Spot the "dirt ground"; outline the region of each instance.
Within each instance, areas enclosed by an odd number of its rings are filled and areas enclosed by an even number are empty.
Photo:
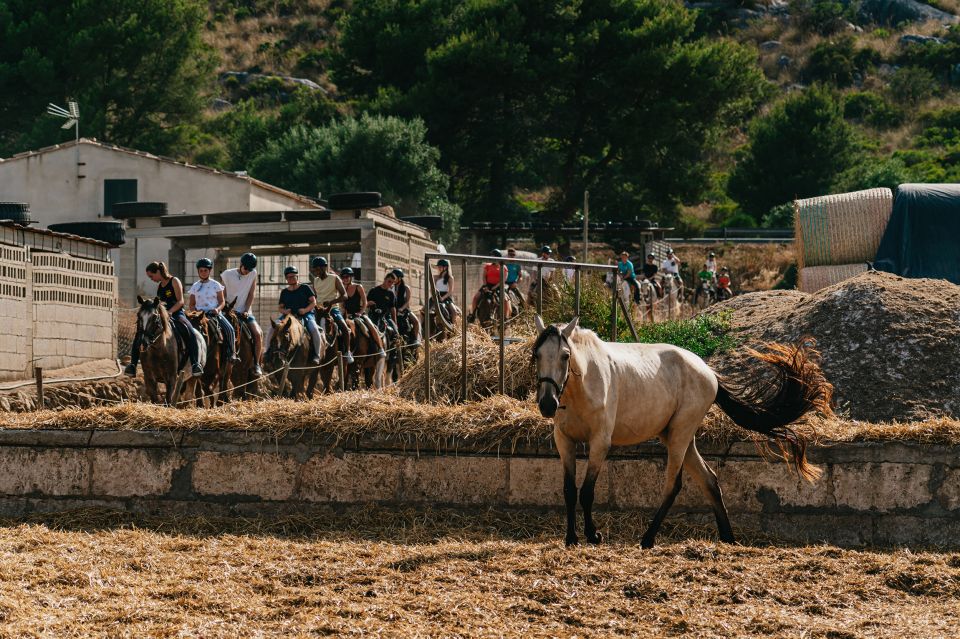
[[[114,375],[118,372],[116,361],[111,358],[91,361],[60,369],[43,370],[44,380],[68,379]],[[17,384],[21,381],[33,382],[35,378],[31,377],[20,380],[8,380],[0,382],[0,392],[4,392],[3,388]]]
[[[668,529],[661,546],[646,552],[635,543],[644,523],[638,515],[600,514],[602,528],[614,541],[610,545],[565,549],[560,542],[561,514],[391,510],[365,508],[333,511],[314,518],[290,520],[170,521],[135,520],[121,514],[81,513],[0,524],[0,637],[122,636],[153,637],[373,636],[406,637],[664,637],[948,637],[960,634],[960,554],[932,551],[855,551],[826,546],[723,545],[692,529]]]
[[[734,334],[748,344],[767,341],[792,343],[808,335],[815,339],[822,354],[822,368],[835,387],[839,413],[847,418],[872,422],[921,420],[940,417],[958,419],[960,411],[960,287],[942,280],[910,279],[872,271],[809,295],[796,291],[768,291],[739,296],[711,308],[711,312],[728,312]],[[714,361],[725,370],[736,370],[741,362],[721,357]]]

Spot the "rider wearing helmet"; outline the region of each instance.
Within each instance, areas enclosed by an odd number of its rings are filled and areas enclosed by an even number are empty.
[[[258,274],[256,268],[258,260],[255,254],[248,252],[240,256],[240,267],[224,270],[221,274],[221,281],[225,289],[225,299],[234,302],[233,310],[241,321],[245,321],[252,337],[254,358],[253,374],[257,376],[263,375],[261,367],[263,347],[263,334],[252,311],[252,306],[256,296]]]
[[[211,318],[216,319],[222,331],[226,353],[227,361],[237,363],[239,359],[236,354],[236,335],[232,325],[221,312],[225,305],[224,286],[215,280],[210,278],[214,262],[205,257],[196,262],[197,273],[199,278],[192,286],[189,291],[189,307],[191,311],[201,311]]]
[[[725,266],[720,269],[717,281],[718,297],[721,299],[727,299],[733,296],[731,285],[730,268]]]
[[[157,296],[164,304],[176,330],[187,349],[192,369],[192,376],[197,377],[202,376],[203,370],[199,363],[199,355],[198,334],[193,328],[183,310],[184,302],[182,285],[179,279],[170,274],[165,263],[161,261],[149,263],[146,268],[146,274],[154,282],[158,284]],[[136,334],[131,349],[131,361],[124,371],[128,376],[135,376],[140,354],[143,328],[138,320]]]
[[[506,283],[508,288],[513,290],[519,295],[520,293],[517,287],[518,282],[523,279],[523,273],[520,265],[516,263],[507,263],[506,266],[507,272]],[[516,258],[516,251],[515,247],[511,246],[507,248],[507,256],[510,258]]]
[[[634,303],[640,304],[640,297],[639,286],[636,280],[635,275],[634,265],[629,259],[629,253],[623,250],[619,255],[619,260],[617,265],[619,274],[622,280],[628,283],[633,294]]]
[[[279,310],[284,315],[292,315],[303,322],[312,337],[313,356],[310,361],[312,365],[318,365],[320,361],[320,351],[322,344],[322,337],[315,318],[316,296],[310,286],[299,283],[299,273],[297,267],[291,265],[284,268],[284,275],[288,286],[281,291],[279,299]]]
[[[710,251],[706,260],[705,265],[706,269],[710,271],[715,274],[718,272],[718,268],[716,256],[715,252]]]
[[[396,268],[391,271],[395,277],[394,290],[398,327],[403,335],[407,336],[412,334],[413,339],[410,343],[411,346],[418,345],[420,341],[421,334],[419,321],[414,314],[410,313],[410,305],[412,298],[410,289],[405,283],[403,269]]]
[[[666,275],[673,275],[678,276],[680,271],[680,263],[672,248],[668,248],[666,252],[666,257],[661,264],[660,269]]]
[[[472,322],[474,320],[476,308],[480,297],[483,293],[492,291],[495,292],[501,289],[501,283],[506,281],[507,271],[506,267],[502,263],[494,262],[483,264],[482,273],[482,283],[480,288],[473,298],[468,317],[468,321]],[[505,310],[505,317],[510,317],[511,311],[509,297],[504,300]],[[491,256],[497,258],[502,258],[504,254],[498,249],[491,250]]]
[[[340,312],[339,305],[347,299],[347,294],[343,283],[337,274],[330,272],[327,260],[321,256],[316,256],[311,261],[311,272],[313,276],[313,287],[316,297],[316,303],[321,313],[327,313],[339,328],[340,348],[348,365],[353,363],[354,359],[350,347],[350,340],[351,334]]]

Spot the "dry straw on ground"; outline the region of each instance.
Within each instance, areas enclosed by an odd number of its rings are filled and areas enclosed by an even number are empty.
[[[327,510],[314,517],[277,520],[146,520],[95,512],[49,515],[0,527],[0,635],[12,637],[116,636],[193,637],[333,636],[424,637],[677,637],[952,637],[960,624],[960,552],[847,551],[831,546],[747,547],[715,543],[695,529],[666,527],[660,547],[643,552],[636,540],[646,521],[635,514],[599,514],[598,523],[612,544],[566,550],[561,544],[562,513],[551,513],[385,509],[365,507]]]

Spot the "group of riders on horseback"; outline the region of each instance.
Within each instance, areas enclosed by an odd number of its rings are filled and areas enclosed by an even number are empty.
[[[287,286],[279,293],[279,323],[289,316],[299,319],[311,337],[312,355],[308,362],[315,367],[321,363],[323,339],[319,323],[328,318],[336,327],[337,345],[347,365],[354,364],[351,339],[354,332],[347,324],[347,319],[373,341],[375,348],[371,356],[386,356],[386,344],[394,336],[403,336],[407,345],[414,347],[420,343],[420,321],[410,309],[411,291],[404,281],[404,272],[398,268],[387,272],[381,284],[367,292],[361,284],[354,282],[354,271],[348,267],[341,269],[339,275],[331,271],[326,258],[318,256],[311,260],[312,285],[301,283],[298,267],[291,265],[283,269]],[[265,335],[252,312],[257,290],[257,256],[246,252],[241,258],[239,267],[222,271],[220,283],[211,277],[213,262],[205,257],[196,262],[198,279],[185,294],[181,281],[170,273],[164,262],[152,262],[146,268],[147,275],[158,287],[155,301],[141,300],[141,305],[163,305],[178,341],[189,358],[191,376],[204,376],[204,362],[200,356],[202,336],[197,330],[196,317],[205,317],[223,347],[224,362],[238,363],[237,346],[239,342],[233,322],[225,315],[226,308],[250,338],[252,349],[251,375],[261,377],[263,359],[271,340],[272,320]],[[125,370],[126,375],[135,376],[142,351],[149,345],[143,322],[138,321],[129,364]],[[453,286],[446,263],[437,278],[437,288],[446,290],[440,296],[441,301],[453,301],[448,295]]]
[[[621,252],[617,263],[619,279],[628,284],[634,303],[641,304],[641,288],[644,282],[650,284],[658,299],[665,296],[665,284],[676,290],[682,290],[681,263],[671,248],[667,248],[665,259],[657,266],[655,253],[648,253],[641,270],[638,274],[626,251]],[[711,250],[701,270],[697,273],[697,285],[692,299],[695,304],[701,302],[701,297],[706,297],[710,302],[732,298],[730,270],[727,266],[718,269],[716,254]]]

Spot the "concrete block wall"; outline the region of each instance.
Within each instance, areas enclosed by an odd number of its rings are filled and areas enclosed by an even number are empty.
[[[31,251],[33,293],[33,356],[38,365],[48,369],[64,367],[96,359],[113,358],[116,351],[116,330],[114,316],[117,284],[112,263],[75,257],[64,254]]]
[[[30,302],[27,263],[27,249],[23,247],[0,244],[0,326],[4,327],[0,333],[0,379],[12,379],[22,377],[31,366],[28,345],[31,333],[31,314],[32,306]]]
[[[322,504],[370,504],[556,509],[562,508],[561,469],[550,445],[517,445],[511,455],[499,455],[462,441],[414,442],[378,438],[344,441],[301,432],[278,439],[265,432],[196,431],[192,432],[112,431],[0,430],[0,515],[21,515],[31,511],[68,509],[96,505],[149,513],[190,513],[211,515],[301,513]],[[785,540],[846,545],[887,544],[960,546],[960,459],[957,447],[899,443],[839,444],[810,451],[825,473],[816,483],[804,483],[783,464],[764,461],[750,443],[700,450],[718,473],[734,528],[759,530]],[[598,480],[595,496],[601,524],[605,510],[637,511],[638,516],[650,516],[659,503],[664,463],[663,449],[656,443],[614,450]],[[712,525],[713,517],[693,481],[686,482],[669,516]],[[582,479],[586,463],[578,460],[578,474]]]

